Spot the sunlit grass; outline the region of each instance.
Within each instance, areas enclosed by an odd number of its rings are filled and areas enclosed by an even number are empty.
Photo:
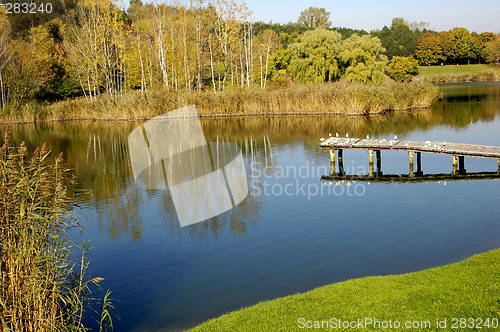
[[[489,66],[485,64],[472,64],[468,65],[447,65],[419,66],[419,75],[430,75],[441,74],[454,73],[452,74],[461,73],[482,73],[491,70]]]
[[[467,82],[477,82],[500,81],[500,67],[491,65],[481,64],[473,64],[469,65],[449,65],[419,66],[419,75],[413,79],[415,81],[429,83],[444,83]]]
[[[329,321],[333,318],[345,321],[355,321],[370,318],[380,321],[398,321],[402,324],[407,321],[430,322],[432,328],[424,330],[452,330],[453,319],[469,318],[482,319],[482,330],[498,330],[500,323],[500,249],[473,257],[458,263],[409,274],[390,276],[361,278],[322,287],[308,292],[261,303],[254,306],[230,313],[209,321],[193,329],[192,331],[280,331],[301,330],[297,327],[305,324],[298,320],[302,318],[313,325],[315,321]],[[437,329],[436,324],[437,320],[443,321],[447,321],[446,329]],[[371,325],[363,326],[369,330],[382,330]],[[455,330],[465,330],[458,320]],[[489,327],[483,324],[489,319]],[[478,324],[480,320],[474,320],[474,324]]]

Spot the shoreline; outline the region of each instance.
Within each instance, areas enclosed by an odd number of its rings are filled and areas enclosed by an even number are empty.
[[[254,113],[216,114],[200,114],[198,115],[200,119],[234,118],[249,117],[277,117],[281,116],[286,117],[303,116],[322,117],[320,116],[347,117],[361,117],[382,116],[394,112],[409,112],[431,108],[428,106],[420,106],[418,107],[414,107],[402,109],[388,110],[382,112],[365,114],[361,113],[318,112],[288,112],[276,113],[268,112]],[[50,119],[34,121],[35,120],[5,121],[0,121],[0,126],[38,124],[61,123],[80,122],[95,122],[99,121],[108,122],[124,122],[145,121],[155,118],[153,117],[139,117],[135,118],[72,118]]]

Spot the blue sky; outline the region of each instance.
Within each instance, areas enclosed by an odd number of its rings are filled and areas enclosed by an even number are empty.
[[[301,11],[308,7],[322,7],[331,13],[330,18],[333,26],[347,27],[367,30],[380,29],[385,25],[390,26],[393,17],[403,17],[409,21],[424,21],[429,23],[430,27],[438,31],[450,29],[454,27],[464,27],[471,31],[482,32],[488,31],[500,33],[500,0],[476,0],[472,1],[454,0],[436,0],[432,1],[426,0],[417,1],[389,0],[370,1],[366,0],[347,0],[313,1],[285,0],[274,1],[268,0],[245,0],[246,5],[253,11],[253,21],[259,21],[279,23],[295,22]]]

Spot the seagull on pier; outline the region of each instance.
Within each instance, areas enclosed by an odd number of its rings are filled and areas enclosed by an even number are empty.
[[[397,135],[394,135],[394,140],[397,140]]]
[[[348,132],[347,134],[346,132],[346,138],[350,137],[349,136]]]
[[[446,146],[446,142],[444,140],[443,142],[443,146]]]
[[[322,142],[326,139],[322,137],[323,138],[320,138],[321,143]]]
[[[336,134],[337,139],[339,136],[338,131]]]
[[[370,138],[369,133],[366,137],[367,140],[371,139]]]
[[[329,134],[330,138],[332,135],[330,132]]]

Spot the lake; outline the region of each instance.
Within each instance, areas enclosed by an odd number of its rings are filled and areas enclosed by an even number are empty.
[[[457,262],[472,255],[500,247],[500,183],[496,180],[427,182],[423,183],[378,183],[320,180],[330,172],[329,152],[318,148],[319,138],[334,135],[391,139],[396,134],[400,140],[442,141],[500,146],[500,84],[442,84],[443,98],[428,109],[366,117],[307,116],[245,117],[200,120],[206,142],[230,142],[239,146],[245,165],[249,194],[236,207],[205,221],[182,227],[170,191],[162,189],[148,189],[136,182],[131,167],[128,136],[141,122],[76,122],[11,126],[13,142],[25,141],[29,149],[46,142],[57,154],[61,152],[77,181],[72,194],[72,214],[86,230],[82,233],[76,230],[70,234],[75,241],[90,240],[91,274],[105,278],[101,285],[111,290],[120,319],[114,319],[115,331],[182,330],[232,310],[267,300],[358,277],[406,273]],[[408,153],[400,151],[382,151],[382,171],[386,174],[409,174]],[[452,161],[449,155],[422,154],[422,171],[426,174],[452,173]],[[344,169],[349,174],[368,174],[368,154],[362,150],[344,150]],[[497,171],[497,159],[465,158],[467,172]]]

